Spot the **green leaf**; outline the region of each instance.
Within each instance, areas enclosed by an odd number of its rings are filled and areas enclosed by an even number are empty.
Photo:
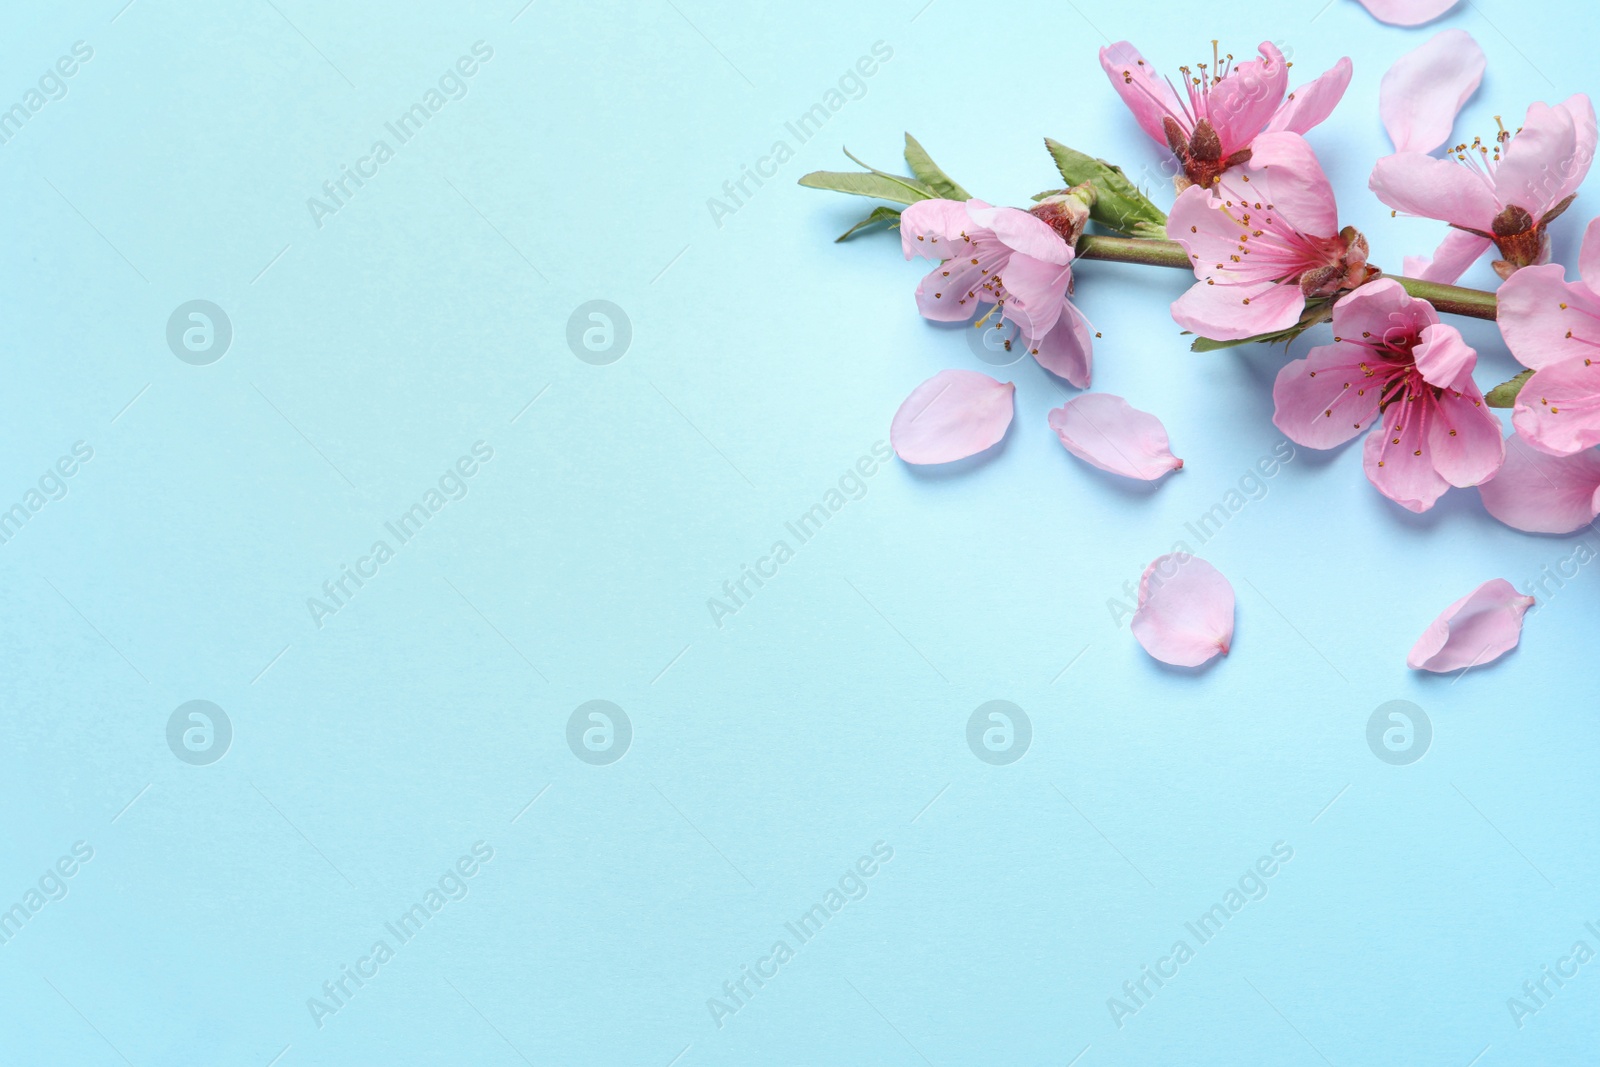
[[[819,171],[809,173],[799,179],[799,185],[886,200],[907,205],[926,199],[938,198],[939,194],[930,187],[916,180],[889,174],[863,163],[846,150],[846,156],[866,169],[866,173]]]
[[[1046,137],[1045,144],[1068,186],[1090,183],[1097,193],[1097,202],[1091,210],[1091,219],[1116,231],[1136,237],[1166,238],[1166,215],[1131,182],[1120,168],[1072,149]]]
[[[915,138],[908,131],[905,135],[905,159],[913,173],[922,183],[936,191],[941,198],[966,201],[971,198],[970,194],[961,186],[950,178],[931,158]]]
[[[1524,371],[1507,381],[1491,389],[1484,397],[1488,406],[1496,408],[1513,408],[1523,386],[1533,376],[1534,371],[1530,369]]]
[[[881,206],[876,208],[865,218],[854,225],[842,235],[836,239],[835,243],[843,242],[859,232],[882,223],[886,223],[892,228],[898,225],[901,213],[899,210]]]

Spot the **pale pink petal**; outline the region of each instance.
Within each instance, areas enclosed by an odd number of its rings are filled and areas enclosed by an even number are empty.
[[[1564,361],[1593,358],[1600,343],[1600,297],[1585,284],[1565,282],[1563,269],[1558,263],[1521,268],[1498,290],[1498,324],[1508,347],[1521,364],[1537,370]]]
[[[1205,560],[1182,553],[1162,555],[1148,566],[1141,579],[1138,607],[1129,624],[1136,639],[1152,657],[1169,664],[1186,667],[1200,666],[1220,653],[1228,653],[1234,630],[1235,596],[1230,582]]]
[[[891,443],[896,453],[908,463],[929,464],[950,462],[976,454],[1002,440],[1012,419],[1014,386],[973,371],[952,369],[942,371],[918,386],[897,410],[891,425]]]
[[[1285,131],[1304,134],[1325,120],[1342,98],[1350,81],[1353,69],[1350,59],[1346,57],[1339,60],[1333,67],[1317,78],[1293,91],[1268,124],[1267,132]]]
[[[1329,449],[1349,441],[1364,428],[1368,428],[1377,412],[1383,384],[1367,379],[1361,363],[1371,360],[1372,350],[1347,342],[1312,348],[1306,358],[1289,362],[1278,372],[1273,391],[1275,410],[1272,422],[1295,443],[1318,449]]]
[[[1469,377],[1464,377],[1460,389],[1442,388],[1435,402],[1435,411],[1429,420],[1427,443],[1424,450],[1438,474],[1453,486],[1462,488],[1478,485],[1494,477],[1504,461],[1506,452],[1500,422],[1484,402],[1480,392]]]
[[[1395,402],[1384,414],[1382,423],[1367,436],[1363,449],[1363,465],[1369,480],[1382,494],[1409,510],[1418,513],[1428,510],[1449,487],[1449,483],[1435,470],[1428,451],[1427,429],[1421,416],[1421,403]]]
[[[1392,25],[1409,26],[1419,25],[1438,17],[1453,7],[1458,0],[1360,0],[1363,6],[1378,20]]]
[[[1047,370],[1065,379],[1078,388],[1087,389],[1091,382],[1092,360],[1092,328],[1078,309],[1068,302],[1053,328],[1030,344],[1030,352],[1038,363]]]
[[[1460,379],[1467,377],[1466,385],[1471,386],[1470,375],[1475,366],[1477,354],[1467,343],[1455,327],[1436,322],[1420,330],[1420,343],[1412,350],[1417,369],[1427,383],[1439,388],[1462,388]]]
[[[1558,196],[1557,201],[1576,191],[1586,176],[1595,157],[1597,147],[1600,143],[1600,132],[1593,103],[1586,94],[1579,93],[1572,96],[1558,106],[1568,111],[1573,117],[1575,128],[1575,156],[1566,176],[1565,186]]]
[[[1305,299],[1297,283],[1281,284],[1268,281],[1245,285],[1210,284],[1206,281],[1199,281],[1170,306],[1172,317],[1179,326],[1195,334],[1215,340],[1237,340],[1286,329],[1298,321],[1305,308]]]
[[[1572,177],[1578,170],[1576,117],[1564,107],[1553,107],[1537,102],[1529,107],[1523,126],[1506,146],[1494,177],[1496,193],[1501,205],[1519,205],[1537,219],[1575,187]],[[1586,161],[1581,169],[1587,171]]]
[[[1123,398],[1103,393],[1086,393],[1051,411],[1048,417],[1049,424],[1069,452],[1096,467],[1121,476],[1143,480],[1154,480],[1173,470],[1181,469],[1183,461],[1173,456],[1164,426],[1156,416],[1133,408]]]
[[[1585,231],[1579,259],[1579,270],[1584,283],[1592,292],[1600,293],[1600,216],[1589,223]]]
[[[1486,55],[1468,32],[1458,29],[1443,30],[1423,45],[1401,57],[1382,78],[1379,96],[1380,116],[1397,152],[1427,153],[1447,142],[1460,109],[1479,86],[1486,67]]]
[[[982,305],[995,302],[994,293],[983,286],[993,265],[971,262],[970,257],[949,260],[929,272],[920,282],[914,295],[920,315],[932,321],[965,322]]]
[[[1600,451],[1586,450],[1561,458],[1530,447],[1515,435],[1509,440],[1504,464],[1494,478],[1478,486],[1486,510],[1502,523],[1525,532],[1560,534],[1572,532],[1592,523],[1600,511]]]
[[[1384,157],[1378,161],[1369,179],[1369,188],[1388,207],[1407,214],[1436,219],[1458,226],[1489,232],[1500,207],[1493,189],[1480,175],[1457,161],[1437,158],[1420,153],[1406,152]]]
[[[1407,276],[1452,285],[1493,245],[1492,241],[1467,231],[1451,228],[1436,250],[1431,260],[1425,257],[1404,256],[1404,269]]]
[[[1198,186],[1191,186],[1177,197],[1169,217],[1168,232],[1190,255],[1197,278],[1214,281],[1217,286],[1269,281],[1277,277],[1276,269],[1270,264],[1257,265],[1254,258],[1240,256],[1238,252],[1241,223],[1230,213],[1225,200]]]
[[[1072,278],[1070,266],[1042,261],[1026,254],[1018,253],[1012,255],[1004,269],[1002,279],[1008,298],[1006,305],[1007,317],[1018,324],[1029,338],[1043,336],[1054,327],[1066,303],[1066,294]]]
[[[1535,602],[1535,598],[1518,593],[1508,581],[1497,578],[1484,583],[1472,592],[1451,604],[1424,632],[1408,656],[1407,663],[1410,668],[1440,673],[1483,665],[1513,649],[1519,643],[1524,614]]]
[[[1059,265],[1070,263],[1073,251],[1060,236],[1046,223],[1029,212],[1014,208],[983,205],[976,200],[968,203],[968,212],[973,227],[991,231],[998,240],[1012,251],[1024,253],[1042,261]]]
[[[1600,444],[1600,364],[1587,359],[1573,359],[1544,366],[1525,382],[1517,397],[1512,419],[1516,432],[1536,448],[1554,455],[1569,455]]]
[[[956,247],[963,233],[973,228],[966,202],[946,199],[930,199],[916,202],[905,208],[900,217],[900,228],[903,250],[906,260],[918,255],[931,259],[944,259],[959,253],[960,249]]]
[[[1288,67],[1277,47],[1269,42],[1263,42],[1258,50],[1262,58],[1234,64],[1231,73],[1213,86],[1208,95],[1205,116],[1219,135],[1224,159],[1237,150],[1250,146],[1253,138],[1263,130],[1283,101],[1288,85]]]
[[[1100,49],[1099,56],[1101,65],[1115,90],[1133,114],[1140,127],[1163,148],[1168,146],[1162,119],[1169,115],[1180,116],[1184,114],[1172,89],[1165,80],[1157,77],[1137,50],[1126,40]],[[1192,124],[1184,121],[1186,132]]]

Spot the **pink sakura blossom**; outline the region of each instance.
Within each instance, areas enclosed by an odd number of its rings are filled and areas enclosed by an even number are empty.
[[[1133,408],[1121,397],[1103,393],[1085,393],[1049,412],[1048,421],[1065,448],[1075,456],[1100,469],[1129,478],[1151,481],[1183,466],[1183,461],[1172,455],[1166,429],[1156,416]]]
[[[1579,93],[1552,107],[1538,102],[1529,107],[1524,124],[1516,133],[1502,129],[1490,145],[1477,138],[1470,144],[1457,144],[1443,160],[1418,151],[1402,151],[1380,160],[1369,178],[1369,188],[1394,211],[1448,222],[1454,229],[1439,247],[1424,279],[1452,283],[1492,245],[1501,253],[1493,266],[1503,279],[1522,267],[1549,262],[1550,251],[1547,225],[1567,209],[1588,172],[1597,146],[1596,114],[1588,96]]]
[[[970,370],[948,369],[921,383],[900,406],[891,423],[891,445],[902,460],[915,464],[933,464],[950,462],[974,455],[1001,441],[1012,420],[1014,386]]]
[[[1363,6],[1379,21],[1394,25],[1415,26],[1435,19],[1455,6],[1458,0],[1360,0]]]
[[[1493,478],[1477,487],[1487,511],[1498,520],[1516,529],[1534,533],[1566,534],[1589,525],[1600,515],[1600,452],[1590,449],[1559,458],[1530,447],[1515,435],[1509,441],[1504,465]]]
[[[1066,228],[1061,210],[1054,204],[1040,205],[1037,214],[1012,208],[997,208],[977,199],[962,201],[931,199],[911,204],[901,215],[902,246],[907,260],[915,254],[942,262],[921,281],[915,295],[920,314],[933,321],[964,322],[984,308],[998,308],[1004,319],[1017,326],[1030,354],[1044,367],[1082,389],[1090,385],[1092,361],[1092,327],[1068,299],[1072,286],[1073,247],[1057,227]]]
[[[1367,241],[1354,227],[1339,228],[1334,192],[1309,145],[1297,133],[1265,133],[1255,140],[1251,160],[1223,175],[1213,189],[1192,186],[1179,195],[1169,218],[1168,233],[1188,251],[1198,282],[1171,306],[1173,318],[1184,329],[1214,340],[1238,340],[1291,328],[1299,322],[1310,298],[1330,296],[1363,283],[1377,271],[1366,266]]]
[[[1600,354],[1600,218],[1588,225],[1580,254],[1580,282],[1567,282],[1560,264],[1531,267],[1518,272],[1500,288],[1498,318],[1503,337],[1516,359],[1535,371],[1519,391],[1512,419],[1516,430],[1532,446],[1553,455],[1570,455],[1600,443],[1600,367],[1595,361]]]
[[[1489,663],[1519,644],[1524,615],[1536,598],[1518,593],[1508,581],[1497,578],[1484,583],[1452,604],[1427,628],[1409,654],[1407,664],[1410,668],[1442,673]]]
[[[1492,478],[1505,458],[1500,426],[1471,378],[1477,356],[1454,327],[1442,324],[1435,309],[1424,300],[1413,298],[1394,280],[1384,279],[1363,286],[1339,301],[1333,309],[1334,344],[1313,348],[1306,358],[1291,362],[1279,372],[1274,386],[1275,424],[1297,444],[1326,449],[1341,445],[1371,425],[1363,450],[1366,476],[1381,493],[1415,513],[1429,509],[1449,486],[1468,487]]]
[[[1205,560],[1180,552],[1157,557],[1146,569],[1140,581],[1138,607],[1131,620],[1130,629],[1143,648],[1155,659],[1175,666],[1196,667],[1230,650],[1234,632],[1235,592],[1226,578]]]
[[[1157,77],[1139,52],[1126,40],[1101,49],[1100,62],[1115,89],[1133,113],[1143,131],[1174,154],[1184,173],[1177,183],[1180,189],[1192,185],[1212,187],[1226,170],[1250,160],[1254,140],[1263,133],[1285,131],[1303,134],[1326,119],[1345,93],[1352,74],[1350,59],[1344,58],[1317,79],[1287,95],[1289,64],[1275,45],[1264,41],[1259,47],[1260,59],[1234,64],[1232,54],[1218,57],[1214,41],[1212,63],[1180,67],[1182,94],[1166,79]]]

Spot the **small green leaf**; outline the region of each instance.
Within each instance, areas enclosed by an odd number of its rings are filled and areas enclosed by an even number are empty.
[[[1491,389],[1484,397],[1488,406],[1496,408],[1511,408],[1515,406],[1516,400],[1523,386],[1533,376],[1534,371],[1530,369],[1524,371],[1507,381]]]
[[[898,225],[901,213],[899,210],[881,206],[876,208],[864,219],[858,222],[836,239],[835,243],[843,242],[859,232],[879,224],[888,224],[891,229]]]
[[[966,201],[972,197],[962,186],[955,182],[937,165],[914,137],[908,131],[905,135],[905,159],[913,173],[922,183],[936,191],[941,198]]]
[[[1136,237],[1166,238],[1166,215],[1131,182],[1120,168],[1072,149],[1046,137],[1046,146],[1068,186],[1091,183],[1099,196],[1091,212],[1091,219],[1116,231]]]

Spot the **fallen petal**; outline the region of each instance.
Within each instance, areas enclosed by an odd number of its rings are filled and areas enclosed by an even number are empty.
[[[1409,26],[1419,25],[1436,18],[1455,6],[1457,0],[1360,0],[1363,6],[1378,20],[1392,25]]]
[[[900,406],[891,424],[891,443],[896,453],[907,463],[922,464],[946,463],[974,455],[1000,441],[1012,420],[1014,384],[1001,382],[975,371],[953,369],[942,371],[918,386]]]
[[[1156,480],[1171,470],[1182,469],[1183,461],[1173,456],[1164,426],[1156,416],[1133,408],[1123,398],[1104,393],[1086,393],[1049,412],[1048,422],[1068,451],[1094,466],[1114,474],[1142,480]]]
[[[1396,152],[1430,152],[1448,140],[1456,118],[1464,103],[1478,89],[1487,63],[1484,53],[1472,36],[1462,29],[1443,30],[1418,48],[1402,56],[1383,77],[1380,88],[1379,110]]]
[[[1485,509],[1502,523],[1524,532],[1562,534],[1573,532],[1593,522],[1600,510],[1600,452],[1590,449],[1559,458],[1529,446],[1518,435],[1508,439],[1504,464],[1494,478],[1478,487]]]
[[[1235,595],[1231,584],[1207,561],[1180,552],[1161,556],[1148,566],[1140,582],[1139,605],[1129,625],[1135,637],[1151,656],[1170,665],[1196,667],[1229,650],[1234,630]]]
[[[1442,673],[1489,663],[1515,647],[1519,642],[1524,613],[1535,603],[1535,598],[1518,593],[1508,581],[1498,578],[1486,582],[1452,604],[1428,627],[1411,651],[1407,661],[1409,668]]]

